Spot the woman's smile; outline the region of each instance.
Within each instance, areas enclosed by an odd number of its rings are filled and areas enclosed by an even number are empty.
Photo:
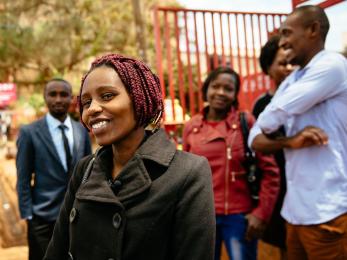
[[[109,125],[110,125],[110,121],[108,120],[104,120],[102,121],[101,121],[91,124],[91,130],[94,135],[98,135],[104,133],[105,131],[109,131],[107,130]]]
[[[83,106],[82,120],[87,123],[89,128],[94,135],[98,144],[102,146],[120,142],[125,138],[132,134],[136,129],[136,124],[132,101],[124,85],[115,70],[107,66],[103,66],[93,70],[87,77],[84,83],[83,89],[81,97],[81,102]]]

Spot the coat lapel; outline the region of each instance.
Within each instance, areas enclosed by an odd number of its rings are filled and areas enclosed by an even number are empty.
[[[151,177],[142,160],[151,160],[163,166],[168,167],[174,157],[176,150],[175,145],[168,139],[164,130],[160,129],[146,140],[137,151],[132,159],[127,163],[118,176],[117,179],[121,183],[121,187],[117,195],[114,194],[109,185],[108,179],[111,174],[113,164],[112,161],[112,147],[103,147],[98,154],[94,162],[93,168],[87,182],[80,186],[79,190],[77,191],[76,198],[84,200],[90,200],[120,205],[124,205],[131,202],[141,194],[149,190],[152,183]]]
[[[59,156],[54,144],[50,133],[48,127],[45,117],[43,117],[39,122],[39,126],[36,130],[37,136],[41,139],[43,143],[46,147],[48,151],[52,156],[54,158],[63,166],[59,158]]]
[[[141,159],[137,156],[134,156],[126,165],[117,178],[117,179],[121,184],[121,188],[117,195],[114,194],[110,186],[108,177],[113,165],[101,158],[96,159],[93,166],[92,172],[89,177],[87,182],[82,184],[76,194],[76,198],[83,200],[89,200],[118,205],[122,207],[127,201],[131,200],[138,195],[148,190],[152,182]]]

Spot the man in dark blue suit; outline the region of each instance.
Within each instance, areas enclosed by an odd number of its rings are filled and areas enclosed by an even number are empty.
[[[16,160],[17,174],[17,188],[21,218],[26,219],[28,224],[28,232],[29,260],[42,260],[53,232],[54,225],[59,213],[60,207],[63,201],[68,182],[74,166],[79,159],[91,153],[91,146],[88,134],[81,124],[71,119],[67,113],[72,100],[72,89],[70,84],[66,81],[62,79],[53,79],[46,84],[44,92],[44,98],[49,111],[44,117],[32,123],[21,128],[17,142],[18,151]]]

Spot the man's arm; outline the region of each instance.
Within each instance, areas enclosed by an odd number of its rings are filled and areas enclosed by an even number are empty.
[[[303,72],[303,76],[297,81],[293,83],[289,83],[291,79],[283,83],[283,88],[282,85],[271,102],[260,115],[258,119],[259,127],[267,134],[271,133],[277,130],[280,126],[285,124],[290,116],[302,114],[316,105],[347,90],[342,83],[347,79],[341,60],[336,59],[325,60],[319,61],[310,68],[299,71],[289,77],[292,77]],[[290,86],[284,89],[285,84],[290,84]]]
[[[328,142],[328,137],[325,132],[321,129],[317,127],[311,126],[307,126],[295,135],[290,137],[278,137],[272,138],[262,133],[257,134],[251,142],[251,148],[256,151],[266,153],[272,153],[285,148],[290,149],[298,149],[306,147],[314,146],[319,145],[326,145]]]
[[[34,171],[35,157],[35,150],[29,133],[27,128],[22,128],[20,131],[19,136],[17,140],[17,154],[16,158],[17,178],[17,191],[18,195],[19,207],[21,218],[26,219],[30,219],[32,216],[32,208],[31,185],[31,181],[32,175]]]

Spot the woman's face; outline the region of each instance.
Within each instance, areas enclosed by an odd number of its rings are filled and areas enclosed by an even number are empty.
[[[277,52],[274,60],[270,67],[269,66],[268,72],[269,76],[273,79],[276,85],[277,88],[280,84],[291,72],[293,70],[291,65],[287,62],[287,57],[283,48],[279,48]]]
[[[84,82],[81,97],[81,103],[83,108],[82,119],[86,126],[88,127],[95,137],[98,144],[102,146],[118,143],[132,137],[136,128],[136,121],[132,101],[124,85],[115,70],[105,66],[96,68],[88,74]]]
[[[231,106],[235,99],[236,90],[234,77],[228,73],[221,73],[213,80],[210,83],[207,90],[207,100],[211,109],[218,111],[224,112],[230,110]]]

